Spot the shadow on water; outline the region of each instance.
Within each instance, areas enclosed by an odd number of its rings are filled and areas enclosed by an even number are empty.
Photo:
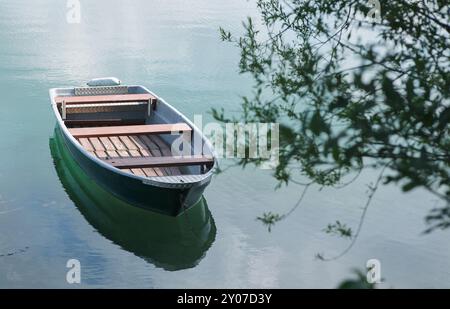
[[[103,189],[87,176],[70,155],[61,138],[60,131],[56,128],[53,136],[50,141],[51,152],[58,176],[65,190],[80,212],[93,227],[102,235],[124,249],[159,267],[172,271],[194,267],[198,264],[214,241],[216,233],[214,221],[204,198],[190,209],[176,218],[162,215],[135,207],[124,202]]]

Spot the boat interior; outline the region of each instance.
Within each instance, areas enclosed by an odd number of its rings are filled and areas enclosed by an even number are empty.
[[[140,87],[132,86],[104,86],[100,87],[85,87],[75,88],[70,93],[56,96],[54,99],[61,117],[70,133],[86,151],[109,164],[126,172],[143,177],[151,177],[189,175],[200,175],[209,171],[214,166],[214,159],[211,153],[192,156],[192,150],[190,145],[189,156],[184,152],[184,156],[174,155],[171,149],[171,143],[180,136],[191,141],[193,130],[182,118],[165,104],[159,103],[157,98]]]

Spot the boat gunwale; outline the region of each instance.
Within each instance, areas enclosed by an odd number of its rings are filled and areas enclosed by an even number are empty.
[[[144,184],[165,188],[190,188],[196,186],[200,186],[205,183],[209,182],[218,164],[216,153],[210,142],[196,126],[184,115],[171,105],[167,103],[164,99],[158,96],[144,86],[140,85],[126,85],[129,87],[134,87],[139,88],[156,97],[158,101],[158,104],[164,104],[172,112],[180,116],[182,120],[192,128],[193,134],[197,133],[202,139],[202,141],[211,153],[214,159],[214,163],[210,170],[204,174],[171,176],[170,178],[181,182],[167,182],[167,177],[162,177],[161,182],[157,176],[146,177],[128,173],[117,168],[116,168],[90,153],[71,135],[58,110],[58,106],[55,100],[58,91],[70,91],[74,90],[74,87],[62,87],[49,89],[50,101],[59,126],[67,140],[80,151],[85,157],[104,168],[114,173],[127,177],[139,180]],[[182,176],[195,176],[196,181],[186,181]]]

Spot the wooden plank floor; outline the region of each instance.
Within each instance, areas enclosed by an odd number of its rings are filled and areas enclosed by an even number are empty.
[[[99,158],[115,158],[138,157],[152,156],[156,157],[163,156],[171,156],[171,151],[168,145],[159,137],[155,135],[131,135],[129,136],[92,137],[86,138],[77,138],[78,142],[89,152]],[[122,170],[136,175],[145,177],[160,176],[181,175],[182,173],[178,167],[163,167],[159,168],[144,168],[122,169]]]

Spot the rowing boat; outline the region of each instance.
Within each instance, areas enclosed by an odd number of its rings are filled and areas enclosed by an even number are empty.
[[[88,81],[89,86],[62,88],[53,88],[49,90],[51,104],[63,141],[71,155],[90,178],[103,188],[129,204],[171,216],[177,216],[200,200],[206,187],[209,185],[217,162],[212,146],[199,129],[180,112],[145,87],[137,85],[121,85],[116,79],[107,78]],[[198,139],[202,147],[195,147]]]

